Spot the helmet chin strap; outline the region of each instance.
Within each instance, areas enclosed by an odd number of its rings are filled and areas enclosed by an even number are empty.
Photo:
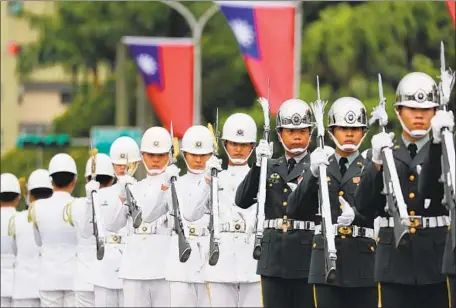
[[[426,130],[409,130],[405,124],[404,123],[397,109],[395,111],[397,116],[404,131],[405,131],[411,136],[415,138],[420,139],[422,138],[426,135],[431,131],[431,127],[430,127]]]
[[[163,173],[167,167],[168,165],[169,164],[164,165],[166,166],[160,169],[149,169],[146,164],[144,160],[144,158],[142,158],[142,161],[148,175],[151,176],[155,176]]]
[[[284,148],[286,152],[293,153],[291,154],[298,155],[303,154],[307,149],[310,143],[310,140],[308,144],[305,148],[300,148],[290,149],[286,146],[280,134],[278,134],[278,137],[280,142]]]
[[[223,142],[223,147],[228,157],[230,162],[231,162],[235,165],[242,165],[246,163],[253,152],[254,148],[253,146],[252,149],[249,154],[245,159],[238,159],[232,158],[226,148],[224,143]]]
[[[356,152],[362,143],[364,139],[367,135],[367,130],[364,135],[360,141],[357,145],[353,144],[345,144],[341,145],[335,137],[332,132],[328,130],[328,133],[333,141],[336,145],[336,147],[345,152]]]

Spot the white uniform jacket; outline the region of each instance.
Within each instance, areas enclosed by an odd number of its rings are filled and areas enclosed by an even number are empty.
[[[13,286],[14,270],[16,249],[12,231],[12,225],[14,217],[16,212],[14,207],[0,207],[1,229],[1,289],[1,297],[11,297],[13,292]]]

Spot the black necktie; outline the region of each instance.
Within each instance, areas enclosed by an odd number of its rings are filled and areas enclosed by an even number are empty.
[[[414,159],[417,153],[417,145],[414,143],[410,143],[407,148],[408,148],[411,158]]]
[[[296,160],[294,158],[290,158],[287,163],[288,165],[288,174],[292,173],[291,172],[294,168],[296,164]]]
[[[341,157],[339,160],[339,165],[341,174],[343,177],[346,172],[347,170],[346,164],[348,163],[348,159],[345,157]]]

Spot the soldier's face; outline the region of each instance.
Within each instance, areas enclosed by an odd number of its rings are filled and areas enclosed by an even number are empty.
[[[340,145],[348,145],[346,144],[358,145],[362,139],[362,138],[364,134],[364,129],[360,127],[335,127],[333,131],[334,136],[337,140]]]
[[[398,110],[404,124],[410,131],[417,130],[428,130],[430,126],[431,119],[435,114],[435,109],[433,108],[426,109],[416,108],[412,108],[404,106]]]
[[[163,169],[168,164],[169,154],[170,153],[158,153],[160,154],[152,153],[148,153],[144,152],[143,154],[142,152],[144,162],[148,169]]]
[[[126,165],[122,164],[113,164],[114,170],[116,175],[119,176],[124,176],[126,171]]]
[[[281,137],[283,142],[289,150],[300,148],[305,148],[308,146],[310,135],[310,128],[292,129],[285,128],[280,131]]]
[[[226,141],[225,144],[226,151],[228,152],[229,156],[233,159],[237,159],[242,160],[247,159],[254,146],[252,143],[239,143],[230,141]]]
[[[194,154],[185,152],[184,155],[185,158],[189,167],[190,168],[196,170],[204,170],[207,160],[211,157],[212,153],[206,154]]]

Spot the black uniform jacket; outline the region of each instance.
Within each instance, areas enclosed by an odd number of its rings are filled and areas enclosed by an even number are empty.
[[[333,285],[352,287],[356,287],[375,286],[373,275],[374,271],[375,242],[372,238],[360,237],[351,237],[349,232],[344,232],[348,234],[341,236],[336,236],[337,262],[336,261],[337,278]],[[352,206],[354,203],[355,192],[359,184],[362,170],[364,165],[364,158],[359,154],[356,159],[351,163],[343,177],[340,171],[339,165],[334,155],[329,158],[329,165],[327,168],[327,179],[333,224],[337,224],[337,218],[342,213],[338,197],[343,196]],[[313,176],[311,172],[307,172],[301,182],[293,193],[289,197],[288,201],[290,208],[298,207],[310,217],[316,213],[319,206],[318,199],[319,179]],[[309,278],[309,282],[314,283],[326,283],[325,278],[325,265],[324,240],[322,234],[314,235],[314,240]],[[369,225],[358,215],[352,225],[374,229],[371,221]],[[351,229],[345,229],[342,231],[348,231]]]
[[[275,229],[265,229],[262,241],[262,254],[258,263],[257,274],[265,276],[278,277],[289,279],[298,279],[307,278],[309,272],[313,231],[299,230],[290,230],[285,232]],[[291,190],[287,183],[292,183],[297,184],[302,173],[306,173],[309,168],[309,153],[297,163],[293,170],[288,174],[286,157],[268,160],[266,191],[265,214],[265,220],[281,218],[285,216],[289,219],[302,220],[306,220],[304,216],[299,212],[290,211],[287,201]],[[256,203],[259,184],[260,171],[260,167],[254,165],[238,187],[235,200],[236,205],[242,208],[248,208]]]
[[[444,189],[440,179],[442,171],[441,164],[442,148],[442,144],[433,144],[431,141],[429,148],[428,155],[425,159],[422,168],[419,181],[419,191],[425,198],[429,198],[433,195],[440,195],[443,200]],[[442,273],[447,274],[456,275],[456,253],[452,250],[451,234],[449,231],[447,235],[443,260],[443,264]]]
[[[441,272],[446,233],[446,227],[432,228],[411,228],[411,239],[408,245],[396,249],[394,237],[393,228],[380,228],[377,240],[377,245],[375,265],[375,281],[415,285],[420,285],[443,282],[445,280]],[[403,141],[400,137],[393,147],[393,154],[400,184],[409,215],[416,215],[424,217],[433,217],[449,214],[441,205],[441,195],[434,194],[428,199],[419,193],[417,167],[422,165],[429,151],[429,142],[424,145],[413,160]],[[357,211],[367,219],[371,221],[377,216],[390,217],[385,211],[386,200],[383,194],[383,172],[377,170],[374,163],[369,162],[364,169],[358,189],[355,195],[355,204]]]

